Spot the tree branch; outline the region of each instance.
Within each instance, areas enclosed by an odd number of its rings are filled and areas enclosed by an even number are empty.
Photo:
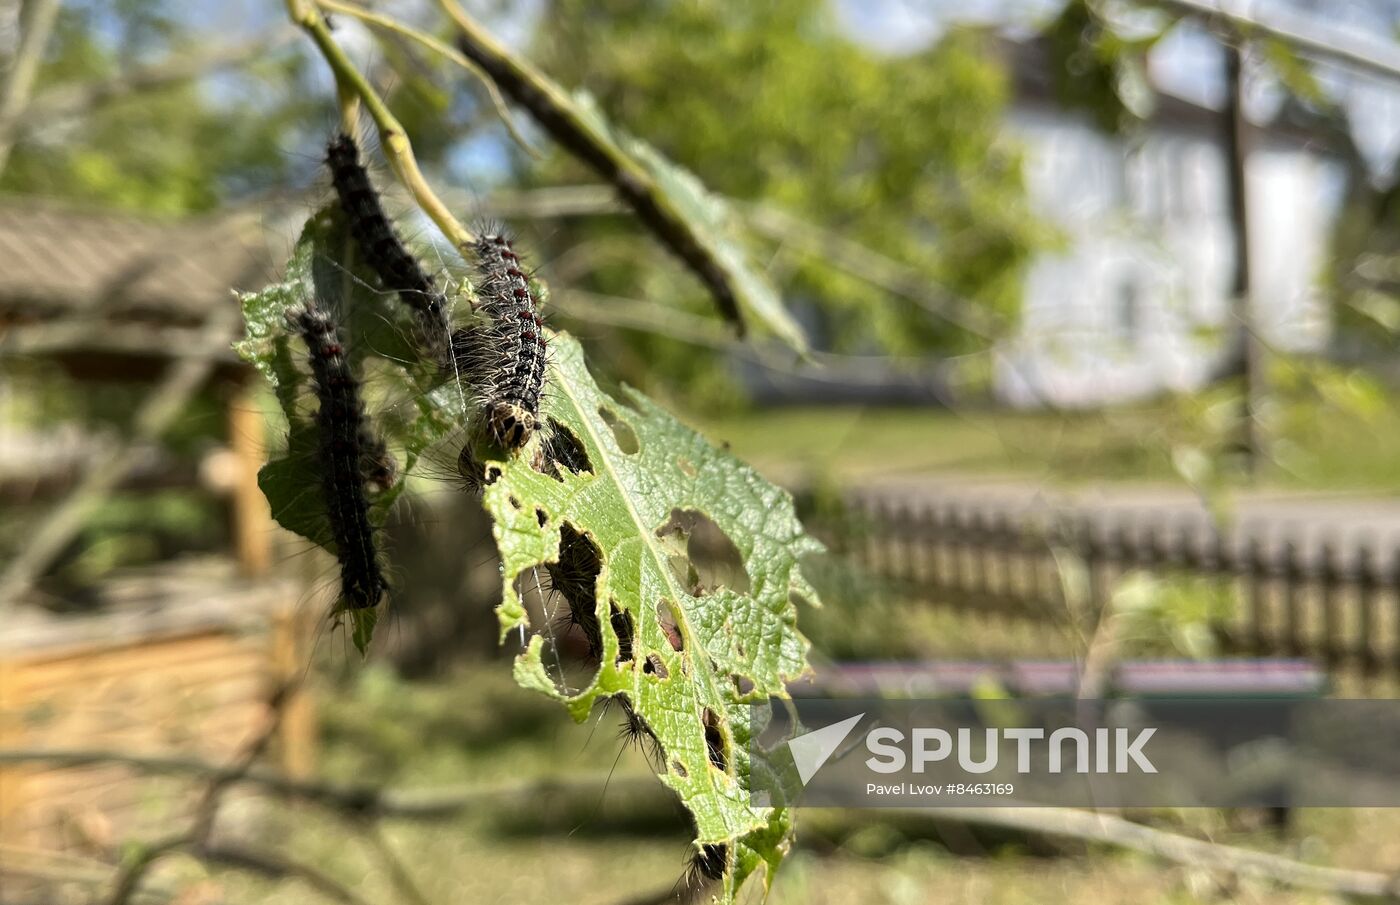
[[[1264,878],[1287,886],[1355,898],[1373,898],[1400,901],[1400,886],[1395,877],[1383,873],[1311,865],[1277,855],[1225,845],[1152,828],[1111,815],[1061,807],[1021,808],[991,806],[987,807],[951,807],[926,810],[898,809],[904,815],[1030,832],[1097,843],[1133,850],[1163,860],[1195,867],[1205,866],[1234,874]]]
[[[518,129],[503,96],[494,81],[478,66],[455,48],[426,33],[410,27],[392,18],[341,0],[316,0],[317,5],[328,11],[343,14],[362,21],[371,26],[417,43],[469,72],[480,81],[486,90],[498,116],[509,133],[519,146],[533,156],[537,153]]]
[[[897,809],[909,818],[995,827],[1077,840],[1133,850],[1166,861],[1189,865],[1204,865],[1234,874],[1261,877],[1288,886],[1357,898],[1369,897],[1400,901],[1400,885],[1392,876],[1378,872],[1311,865],[1274,854],[1223,845],[1145,826],[1114,816],[1065,807],[988,807]],[[665,790],[652,776],[608,780],[606,773],[557,779],[520,781],[493,786],[432,788],[413,791],[396,791],[368,786],[344,786],[290,779],[251,768],[236,780],[260,785],[269,792],[310,801],[355,815],[407,818],[435,818],[449,816],[486,801],[515,799],[537,802],[541,796],[562,792],[595,798],[601,786],[664,794]],[[125,764],[149,771],[223,777],[230,769],[185,758],[159,758],[100,751],[32,751],[0,749],[0,763],[44,762],[75,766],[99,763]]]
[[[418,206],[435,224],[447,239],[465,255],[476,237],[457,220],[427,183],[419,167],[407,134],[382,99],[337,43],[313,0],[285,0],[290,19],[310,36],[334,74],[342,98],[354,98],[362,103],[376,124],[382,149],[400,181],[413,197]]]
[[[143,878],[156,863],[168,855],[181,851],[202,853],[207,849],[219,808],[226,791],[249,771],[270,745],[281,725],[286,706],[298,683],[294,681],[281,684],[269,698],[267,715],[262,730],[248,742],[234,764],[212,776],[196,809],[195,817],[189,828],[155,843],[134,847],[123,860],[113,884],[113,889],[107,901],[109,905],[127,905],[135,894]]]
[[[485,71],[507,95],[530,112],[534,119],[563,147],[609,182],[640,221],[708,287],[722,315],[743,335],[744,323],[738,301],[738,293],[726,270],[707,243],[678,211],[647,170],[581,112],[567,92],[528,62],[509,52],[459,5],[451,0],[439,0],[439,4],[459,30],[459,48]]]
[[[22,32],[20,42],[7,79],[0,93],[0,122],[8,121],[20,115],[28,104],[40,63],[58,14],[60,4],[59,0],[30,0],[22,5],[20,16]],[[14,142],[7,136],[0,136],[0,174],[5,170]]]

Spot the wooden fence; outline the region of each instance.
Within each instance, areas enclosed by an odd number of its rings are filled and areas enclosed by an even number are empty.
[[[1234,599],[1213,627],[1225,650],[1248,655],[1307,657],[1335,672],[1400,679],[1400,548],[1381,538],[1350,535],[1339,539],[1320,537],[1306,526],[1246,525],[1222,532],[1206,517],[1136,511],[1132,513],[1045,511],[975,501],[927,499],[914,495],[855,494],[846,498],[841,508],[809,508],[809,523],[838,556],[902,597],[988,616],[1058,622],[1072,618],[1093,622],[1123,577],[1136,569],[1159,576],[1190,575],[1210,579]],[[1066,593],[1067,565],[1082,577],[1080,593]]]

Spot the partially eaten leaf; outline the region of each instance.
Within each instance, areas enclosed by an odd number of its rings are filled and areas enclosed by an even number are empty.
[[[763,869],[767,881],[790,845],[792,812],[751,804],[749,792],[749,705],[762,706],[807,668],[808,643],[797,628],[796,597],[815,604],[817,597],[802,575],[799,559],[822,548],[801,529],[790,496],[629,388],[616,398],[600,389],[585,365],[582,348],[568,335],[553,333],[542,429],[525,449],[513,455],[472,445],[487,481],[484,496],[502,561],[503,601],[498,609],[502,635],[530,638],[514,669],[518,683],[556,698],[581,722],[599,702],[623,699],[632,724],[655,740],[660,776],[695,818],[697,863],[708,873],[723,872],[722,899],[728,903],[747,877]],[[316,293],[343,292],[349,343],[360,366],[375,369],[411,400],[408,417],[380,418],[374,423],[392,450],[404,453],[403,475],[372,513],[377,520],[430,446],[462,440],[463,395],[413,363],[402,311],[344,263],[346,242],[333,210],[309,221],[282,283],[243,298],[248,333],[237,349],[272,382],[290,427],[288,447],[263,469],[259,480],[279,523],[316,543],[330,547],[312,449],[314,425],[306,414],[307,379],[284,315]],[[596,670],[574,686],[545,663],[555,626],[532,623],[519,588],[544,581],[569,598],[573,621],[587,633]],[[353,624],[357,645],[367,643],[374,626],[371,613]]]

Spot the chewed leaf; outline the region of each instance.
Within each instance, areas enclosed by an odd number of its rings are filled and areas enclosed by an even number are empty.
[[[551,334],[548,383],[538,431],[518,453],[466,440],[486,484],[484,498],[502,560],[503,600],[497,611],[503,635],[532,634],[513,669],[519,684],[559,699],[579,721],[602,700],[621,697],[634,724],[654,740],[661,781],[676,792],[693,817],[704,872],[725,874],[720,888],[725,902],[757,871],[769,877],[790,844],[792,812],[750,803],[749,704],[785,694],[785,685],[807,669],[808,642],[798,630],[795,599],[818,603],[800,568],[801,558],[822,548],[802,530],[789,495],[708,442],[634,389],[610,396],[595,383],[578,344],[565,334]],[[275,387],[288,426],[287,443],[260,472],[259,481],[279,524],[334,551],[316,454],[316,427],[306,403],[313,396],[297,337],[288,333],[287,311],[342,290],[347,352],[356,365],[392,380],[411,403],[373,421],[375,428],[405,465],[397,483],[374,499],[370,517],[377,526],[425,449],[448,440],[463,442],[464,394],[413,364],[402,310],[351,267],[328,263],[348,260],[334,210],[309,221],[282,283],[242,297],[248,330],[237,348]],[[544,573],[555,592],[569,591],[571,620],[586,627],[597,670],[581,680],[565,675],[556,650],[546,661],[553,625],[532,624],[520,588],[540,585]],[[371,640],[376,609],[350,610],[352,639],[363,650]]]
[[[749,803],[747,778],[737,749],[747,736],[745,700],[785,694],[785,684],[805,671],[808,643],[797,629],[793,592],[812,593],[800,572],[799,558],[822,548],[801,529],[788,494],[706,441],[634,390],[617,399],[600,390],[585,367],[580,346],[566,335],[555,335],[547,417],[576,440],[590,469],[557,477],[541,473],[523,457],[500,463],[501,475],[484,493],[504,566],[503,602],[498,610],[503,636],[525,627],[537,631],[514,668],[521,684],[559,698],[580,721],[601,698],[624,694],[658,739],[665,758],[663,778],[695,817],[699,842],[734,846],[732,884],[762,863],[775,864],[786,835],[786,817]],[[598,673],[582,688],[561,687],[544,660],[548,626],[530,625],[516,578],[560,562],[581,536],[597,547],[599,565],[590,585],[602,648]],[[697,533],[685,536],[701,516],[738,551],[743,573],[727,587],[709,587],[698,564]],[[619,639],[617,625],[629,626],[629,638]]]

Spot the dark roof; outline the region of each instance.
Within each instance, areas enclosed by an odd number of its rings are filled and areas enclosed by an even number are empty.
[[[29,197],[0,197],[0,318],[23,321],[78,317],[122,322],[145,321],[168,326],[196,325],[216,305],[233,303],[230,290],[255,288],[274,276],[267,234],[255,215],[245,213],[184,220],[160,220]]]

